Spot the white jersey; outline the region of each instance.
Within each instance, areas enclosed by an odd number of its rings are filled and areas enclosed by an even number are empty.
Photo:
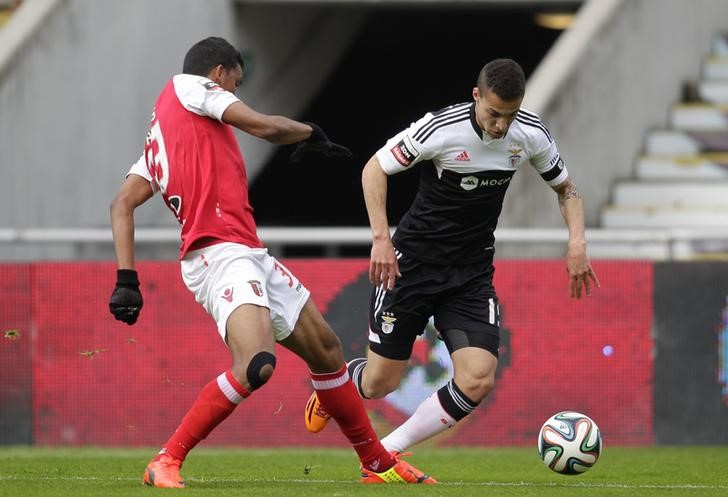
[[[431,161],[422,168],[419,189],[412,205],[399,224],[393,240],[398,249],[409,256],[432,262],[448,264],[474,262],[484,257],[484,252],[493,248],[495,230],[506,190],[516,170],[530,164],[550,186],[557,186],[567,179],[568,173],[552,137],[538,116],[524,109],[519,110],[506,135],[500,139],[493,139],[478,126],[475,117],[474,102],[467,102],[429,113],[389,140],[376,154],[383,170],[389,175],[404,171],[423,161]]]

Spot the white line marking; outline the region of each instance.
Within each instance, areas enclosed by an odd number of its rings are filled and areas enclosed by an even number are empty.
[[[671,490],[728,490],[728,485],[709,485],[685,483],[675,484],[634,484],[612,483],[591,483],[581,482],[569,483],[547,482],[530,482],[526,481],[514,482],[470,482],[458,481],[444,482],[440,481],[437,485],[446,486],[503,487],[563,488],[587,488],[648,489]],[[360,484],[357,480],[345,480],[294,478],[278,478],[270,479],[248,478],[232,478],[203,477],[199,478],[185,478],[186,482],[205,483],[213,483],[217,482],[242,484],[249,483],[304,483],[327,484]],[[136,481],[142,482],[140,478],[124,477],[94,477],[32,476],[0,475],[0,481]]]

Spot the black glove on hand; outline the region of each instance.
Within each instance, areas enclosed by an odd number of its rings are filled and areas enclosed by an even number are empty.
[[[304,122],[312,127],[313,131],[309,138],[303,141],[299,142],[296,148],[290,157],[290,162],[298,162],[306,152],[311,151],[321,153],[328,157],[341,157],[352,158],[352,153],[347,147],[331,142],[321,128],[316,124],[309,122]]]
[[[117,320],[133,325],[137,320],[143,304],[137,273],[135,270],[123,269],[117,270],[117,279],[116,286],[110,298],[109,307],[110,311]]]

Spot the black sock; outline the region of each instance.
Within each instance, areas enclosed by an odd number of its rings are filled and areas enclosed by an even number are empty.
[[[367,399],[362,390],[361,382],[362,380],[362,373],[365,366],[366,366],[367,360],[366,358],[356,358],[347,363],[347,368],[351,379],[359,394],[363,399]]]
[[[437,391],[438,398],[444,410],[457,421],[459,421],[472,412],[480,404],[468,398],[458,387],[452,378],[448,383]]]

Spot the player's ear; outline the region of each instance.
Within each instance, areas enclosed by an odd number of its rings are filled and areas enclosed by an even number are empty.
[[[222,84],[221,83],[222,76],[224,72],[224,68],[222,64],[219,64],[210,70],[207,76],[210,80],[218,84]]]
[[[473,100],[478,100],[480,96],[480,92],[478,87],[477,86],[473,88],[472,92]]]

